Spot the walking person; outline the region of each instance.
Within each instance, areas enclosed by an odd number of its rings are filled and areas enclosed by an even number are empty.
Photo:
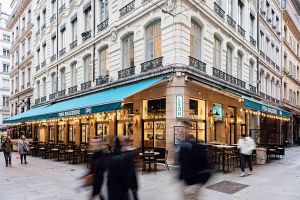
[[[27,140],[26,139],[25,135],[21,135],[21,137],[19,141],[18,142],[18,151],[20,155],[21,159],[21,164],[27,164],[26,157],[26,156],[30,149],[29,148],[29,144]],[[23,161],[24,159],[24,163]]]
[[[189,129],[191,125],[189,121],[183,119],[180,123],[181,128],[181,132],[185,137],[185,141],[182,141],[180,145],[179,162],[180,160],[180,174],[179,178],[184,181],[185,186],[182,192],[182,199],[189,200],[197,200],[198,198],[201,187],[210,178],[211,174],[211,170],[208,163],[207,153],[204,150],[201,145],[196,143],[195,137],[193,135],[189,135]]]
[[[13,150],[13,145],[11,141],[11,137],[9,136],[8,135],[3,143],[2,142],[1,148],[4,154],[5,159],[6,167],[8,167],[8,165],[12,166],[11,163],[11,153]]]
[[[251,175],[253,170],[252,167],[252,162],[251,158],[253,151],[256,147],[254,140],[250,137],[244,134],[243,134],[241,139],[239,139],[238,144],[238,148],[240,149],[241,169],[241,177],[245,176],[245,172],[246,164],[247,162],[249,169],[248,175]]]

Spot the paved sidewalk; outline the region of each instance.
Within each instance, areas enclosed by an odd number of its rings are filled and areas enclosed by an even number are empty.
[[[15,159],[15,154],[13,154],[13,167],[6,168],[4,162],[3,154],[1,152],[0,157],[0,199],[17,200],[81,200],[88,199],[90,190],[86,189],[79,189],[81,183],[79,179],[86,171],[86,165],[72,165],[65,163],[46,160],[39,158],[28,157],[29,165],[23,165],[19,164],[20,161]],[[218,173],[202,188],[200,195],[200,199],[211,200],[269,200],[300,200],[300,146],[286,149],[286,155],[284,159],[277,160],[265,165],[254,165],[254,174],[244,177],[239,177],[240,172],[237,168],[233,173],[226,174]],[[139,195],[141,200],[180,200],[181,183],[177,180],[177,172],[175,168],[169,172],[160,165],[160,170],[156,175],[153,173],[148,173],[138,176],[140,185]],[[219,192],[206,188],[222,181],[228,181],[225,186],[231,183],[238,187],[241,183],[247,186],[236,193],[229,194]]]

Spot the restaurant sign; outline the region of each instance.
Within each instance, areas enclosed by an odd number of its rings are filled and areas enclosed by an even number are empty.
[[[64,117],[71,116],[80,115],[81,113],[80,114],[80,109],[75,109],[77,110],[73,110],[61,112],[57,115],[59,115],[59,117]]]
[[[181,118],[183,117],[183,96],[176,96],[176,117]]]
[[[278,115],[276,114],[278,114],[277,109],[272,108],[262,105],[262,111],[265,112],[272,114]]]

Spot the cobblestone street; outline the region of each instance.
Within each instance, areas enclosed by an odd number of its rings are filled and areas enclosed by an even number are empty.
[[[30,157],[28,158],[29,164],[25,165],[19,164],[19,160],[15,160],[15,153],[13,156],[13,167],[5,167],[3,156],[1,152],[0,169],[0,199],[19,200],[35,200],[39,199],[68,200],[81,200],[88,199],[89,194],[89,190],[79,188],[80,184],[79,178],[86,172],[86,165],[72,165],[61,162],[57,162]],[[243,199],[279,200],[283,199],[288,200],[293,200],[300,199],[300,147],[287,148],[285,159],[275,160],[266,165],[254,165],[254,174],[243,178],[239,177],[240,172],[238,168],[232,173],[227,174],[217,173],[206,185],[202,190],[200,195],[202,199],[208,200],[219,199]],[[180,199],[180,189],[181,185],[178,181],[176,175],[176,168],[169,172],[160,165],[160,170],[156,175],[153,173],[139,174],[140,189],[139,194],[141,200],[175,200]],[[229,181],[235,184],[246,184],[245,188],[232,194],[228,194],[205,188],[221,181]]]

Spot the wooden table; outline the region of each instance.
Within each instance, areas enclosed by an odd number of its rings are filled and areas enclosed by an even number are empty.
[[[155,151],[147,152],[145,151],[144,153],[140,153],[138,154],[142,157],[143,163],[143,170],[144,172],[145,161],[148,163],[148,170],[151,171],[151,163],[154,163],[154,171],[156,174],[156,157],[160,155],[160,152],[153,152]]]

